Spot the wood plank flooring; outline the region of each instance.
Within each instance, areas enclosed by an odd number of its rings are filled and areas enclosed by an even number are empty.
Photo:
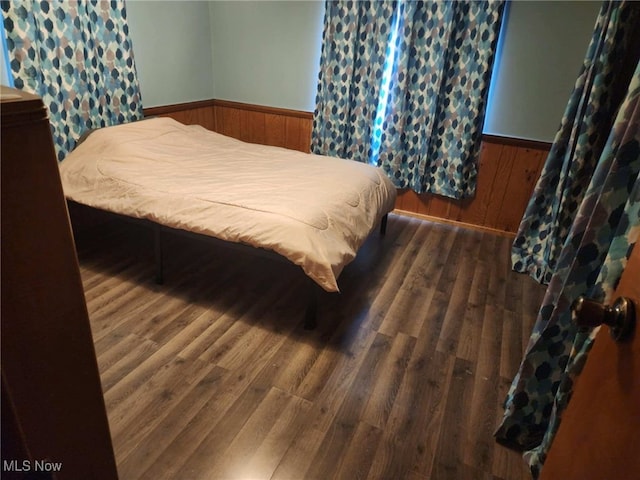
[[[341,294],[321,294],[317,330],[302,329],[308,284],[296,267],[215,247],[200,240],[168,235],[165,250],[165,285],[155,285],[151,231],[123,221],[76,232],[76,241],[120,479],[370,479],[407,480],[470,479],[514,480],[531,478],[519,454],[496,444],[491,435],[502,414],[501,404],[517,367],[545,289],[509,268],[510,238],[391,214],[386,237],[375,233],[340,277]]]

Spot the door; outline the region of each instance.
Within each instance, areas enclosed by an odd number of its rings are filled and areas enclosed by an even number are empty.
[[[637,322],[635,333],[629,341],[618,344],[611,339],[607,326],[601,328],[581,374],[577,379],[572,398],[567,407],[540,476],[541,480],[576,480],[637,479],[640,475],[640,455],[638,449],[640,442],[640,341],[639,322]],[[637,321],[640,313],[640,246],[634,249],[613,299],[624,295],[634,301]]]

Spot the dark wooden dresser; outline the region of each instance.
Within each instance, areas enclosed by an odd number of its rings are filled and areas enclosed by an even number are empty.
[[[60,180],[46,109],[38,96],[2,87],[0,103],[1,121],[1,287],[2,458],[0,477],[6,478],[117,479],[117,473],[90,327],[69,218]]]

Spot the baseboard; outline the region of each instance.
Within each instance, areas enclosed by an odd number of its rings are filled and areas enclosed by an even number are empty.
[[[394,208],[393,213],[398,215],[416,218],[429,221],[436,223],[446,224],[463,228],[490,233],[509,238],[515,238],[515,233],[484,226],[472,224],[454,220],[438,217],[423,214]]]

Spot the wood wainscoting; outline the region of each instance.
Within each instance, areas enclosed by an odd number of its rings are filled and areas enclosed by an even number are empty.
[[[545,142],[515,139],[491,135],[484,135],[480,154],[478,180],[475,197],[462,200],[456,200],[432,194],[417,194],[410,190],[400,190],[395,210],[433,220],[464,225],[473,228],[491,231],[512,236],[516,233],[520,222],[551,145]],[[186,124],[199,124],[211,130],[248,142],[276,146],[309,152],[311,140],[312,113],[219,100],[206,100],[197,102],[148,108],[144,110],[145,116],[168,116]]]
[[[186,124],[198,124],[217,132],[247,142],[282,147],[301,151],[306,153],[310,153],[311,133],[313,116],[312,112],[307,112],[239,103],[219,100],[208,100],[183,104],[155,107],[144,109],[145,116],[162,116],[169,117]]]
[[[461,200],[457,200],[433,194],[418,194],[410,190],[403,190],[399,192],[396,209],[426,217],[465,225],[511,235],[516,233],[522,217],[532,193],[551,145],[547,143],[484,135],[480,153],[476,193],[474,197]]]
[[[144,116],[148,118],[156,116],[159,117],[170,117],[184,124],[195,124],[200,125],[210,130],[216,131],[215,104],[216,100],[204,100],[186,103],[154,107],[144,109]]]

